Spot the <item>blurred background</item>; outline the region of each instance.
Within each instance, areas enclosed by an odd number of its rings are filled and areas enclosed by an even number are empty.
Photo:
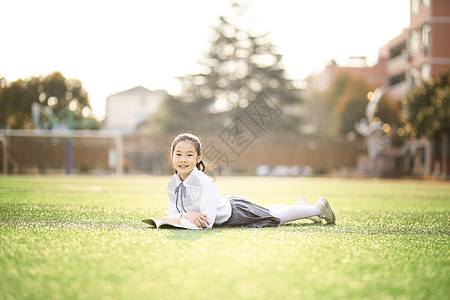
[[[179,1],[46,1],[3,1],[0,16],[2,43],[0,50],[0,166],[2,174],[170,174],[169,147],[174,137],[183,132],[192,132],[201,138],[208,173],[215,176],[234,174],[266,176],[316,176],[448,178],[450,117],[449,99],[450,47],[450,2],[445,0],[313,1]]]

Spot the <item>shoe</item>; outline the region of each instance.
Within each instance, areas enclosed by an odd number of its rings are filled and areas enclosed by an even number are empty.
[[[314,205],[318,208],[322,210],[322,215],[319,216],[322,218],[324,218],[327,224],[334,224],[335,222],[335,216],[327,200],[323,197],[322,197],[317,201],[318,202]]]
[[[311,206],[311,204],[305,199],[301,197],[300,197],[297,202],[296,205],[303,206]],[[313,216],[311,217],[308,218],[316,223],[321,223],[321,218],[317,216]]]

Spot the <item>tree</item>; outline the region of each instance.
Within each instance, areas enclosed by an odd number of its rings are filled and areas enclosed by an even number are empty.
[[[220,16],[218,25],[213,27],[214,32],[209,51],[200,63],[204,71],[198,74],[188,75],[180,79],[183,91],[180,96],[173,96],[164,104],[159,116],[152,117],[147,127],[158,127],[160,131],[170,131],[177,127],[177,129],[192,130],[196,132],[208,132],[220,130],[226,122],[233,118],[262,92],[264,92],[275,100],[283,112],[283,117],[268,130],[283,130],[295,132],[299,129],[299,118],[294,109],[299,103],[299,99],[292,91],[292,82],[285,78],[285,72],[281,62],[282,56],[276,52],[275,46],[270,42],[267,34],[257,35],[251,33],[249,29],[243,29],[238,24],[242,17],[244,9],[240,4],[233,4],[229,16]]]
[[[416,136],[425,136],[433,138],[449,132],[450,128],[450,89],[449,80],[450,70],[442,73],[431,82],[425,82],[419,87],[411,91],[404,100],[403,104],[406,110],[406,121],[402,129],[405,135]]]
[[[99,123],[90,116],[90,105],[87,92],[84,90],[80,81],[76,79],[67,79],[59,72],[53,72],[44,77],[33,77],[26,79],[19,79],[9,84],[4,80],[1,85],[0,98],[1,111],[0,112],[0,128],[22,129],[23,128],[32,128],[37,124],[33,124],[33,117],[32,106],[37,104],[41,112],[51,112],[51,114],[41,113],[39,118],[44,127],[54,127],[61,123],[67,123],[69,116],[69,107],[75,121],[80,121],[78,126],[74,126],[74,128],[99,128]]]
[[[33,101],[38,99],[37,92],[32,88],[35,82],[30,80],[30,82],[20,79],[10,84],[6,84],[2,89],[2,92],[0,96],[0,102],[1,106],[0,115],[1,128],[10,128],[14,129],[23,128],[32,128],[31,108],[31,104]]]
[[[402,134],[414,137],[419,137],[423,136],[428,138],[434,142],[434,157],[441,157],[441,164],[442,176],[447,177],[448,139],[450,131],[450,85],[449,83],[450,69],[436,76],[431,82],[423,82],[421,86],[409,92],[403,103],[406,113],[403,117],[406,121],[402,129],[400,129]]]
[[[334,115],[329,119],[334,120],[335,124],[330,126],[331,134],[345,135],[350,132],[354,131],[356,122],[365,117],[365,113],[368,99],[367,94],[375,89],[362,77],[358,76],[354,76],[349,73],[343,73],[338,75],[326,93],[327,105],[329,109]],[[391,128],[397,127],[399,123],[398,113],[399,109],[384,95],[380,101],[375,115],[382,121],[389,124]]]

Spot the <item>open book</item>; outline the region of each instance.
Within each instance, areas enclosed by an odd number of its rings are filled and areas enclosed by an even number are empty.
[[[189,226],[181,224],[178,224],[174,222],[170,221],[163,221],[156,219],[150,218],[146,218],[148,219],[142,219],[141,222],[151,225],[153,227],[165,229],[172,229],[176,228],[185,229],[201,229],[203,228],[198,228],[194,226]]]

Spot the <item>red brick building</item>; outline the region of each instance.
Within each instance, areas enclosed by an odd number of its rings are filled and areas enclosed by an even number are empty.
[[[362,76],[370,83],[375,86],[385,85],[390,98],[400,101],[403,96],[411,89],[419,85],[423,81],[431,80],[435,76],[450,68],[450,0],[411,0],[410,13],[410,26],[404,29],[402,33],[394,37],[379,49],[379,58],[377,64],[373,66],[367,66],[364,57],[351,57],[349,66],[340,66],[332,61],[320,74],[311,76],[307,79],[309,88],[316,90],[326,90],[333,81],[339,74],[346,73]]]
[[[388,92],[392,99],[400,100],[409,90],[419,85],[423,81],[428,81],[440,73],[450,68],[450,1],[446,0],[411,0],[410,15],[410,26],[404,30],[401,34],[395,37],[379,50],[380,64],[384,63],[388,86],[389,86]]]
[[[428,81],[442,72],[450,69],[450,0],[411,0],[410,7],[410,24],[399,35],[394,37],[379,49],[379,58],[377,64],[373,66],[368,66],[363,58],[351,58],[351,66],[339,66],[333,61],[318,75],[311,76],[307,79],[308,89],[322,91],[327,89],[338,75],[344,73],[349,73],[363,77],[375,87],[384,86],[389,98],[399,103],[410,90],[421,85],[422,81]],[[449,165],[448,153],[450,139],[446,138],[434,144],[430,140],[424,138],[407,141],[402,151],[406,161],[402,165],[403,173],[414,175],[433,175],[447,176]],[[439,157],[432,153],[440,153]]]

